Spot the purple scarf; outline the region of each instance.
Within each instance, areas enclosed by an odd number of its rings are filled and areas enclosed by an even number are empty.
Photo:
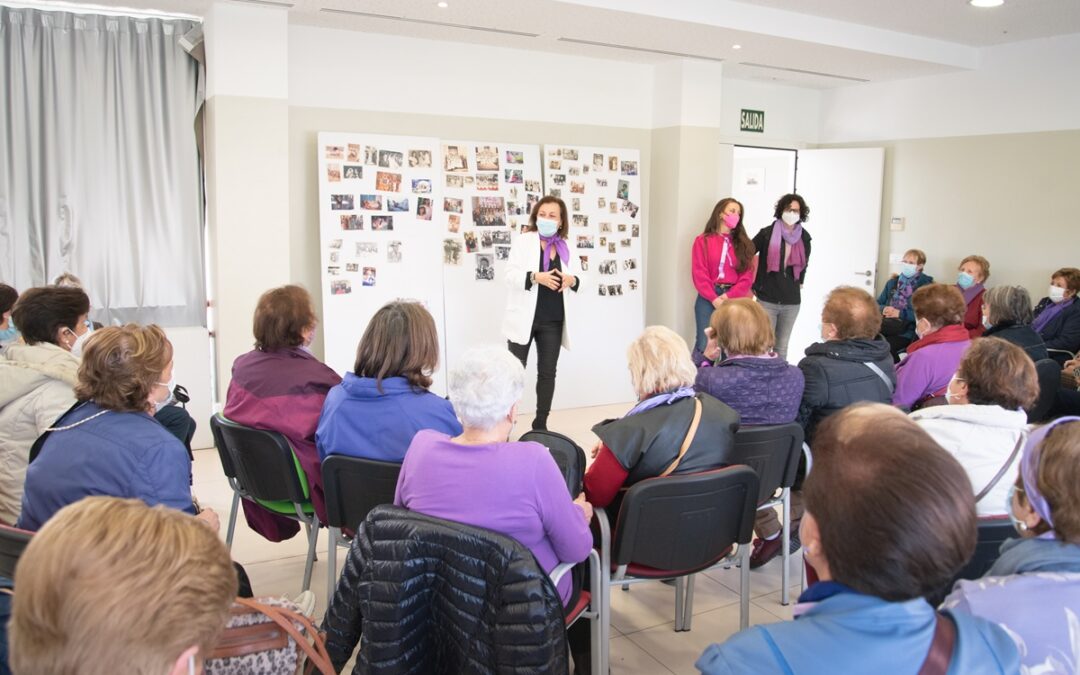
[[[1075,298],[1070,298],[1057,303],[1052,303],[1044,308],[1035,318],[1033,322],[1032,327],[1035,332],[1040,333],[1057,316],[1075,301]]]
[[[683,398],[694,396],[696,392],[693,387],[688,386],[679,388],[669,392],[665,392],[651,396],[642,400],[623,416],[625,418],[637,414],[662,405],[673,403]]]
[[[908,306],[912,295],[915,289],[915,283],[918,279],[918,275],[909,278],[899,275],[892,296],[889,301],[889,306],[901,311],[905,310]]]
[[[569,251],[568,246],[565,240],[556,234],[549,237],[540,236],[540,240],[544,243],[542,260],[543,264],[543,271],[548,272],[550,264],[550,252],[553,246],[557,254],[564,263],[569,262]]]
[[[961,288],[958,283],[956,286],[962,292],[965,304],[965,306],[969,305],[976,296],[984,290],[984,287],[982,283],[975,283],[967,289]]]
[[[781,250],[780,244],[781,236],[789,248],[788,266],[792,267],[795,279],[799,279],[806,263],[805,247],[802,238],[803,231],[801,222],[789,230],[781,220],[775,220],[773,226],[773,230],[770,241],[767,256],[767,272],[779,272],[781,268]]]

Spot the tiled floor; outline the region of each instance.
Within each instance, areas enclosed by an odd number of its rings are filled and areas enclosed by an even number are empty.
[[[615,674],[696,673],[693,663],[708,644],[721,641],[739,629],[739,571],[735,568],[710,571],[697,576],[691,632],[674,633],[674,588],[654,582],[633,585],[628,592],[612,588],[611,671]],[[271,543],[249,530],[239,514],[232,554],[247,570],[257,595],[296,595],[300,590],[307,544],[302,534],[286,542]],[[780,604],[781,562],[780,558],[751,573],[751,624],[769,623],[791,618],[791,607]],[[195,492],[203,505],[214,508],[221,517],[223,539],[232,495],[215,451],[211,449],[195,451]],[[574,439],[587,451],[598,441],[590,429],[595,422],[624,414],[631,404],[553,411],[548,427]],[[311,586],[318,598],[317,614],[320,618],[325,608],[327,539],[323,531]],[[801,568],[801,555],[791,557],[792,599],[797,595]],[[518,420],[516,435],[527,431],[532,420],[528,415]],[[337,553],[339,571],[346,553],[343,548]]]

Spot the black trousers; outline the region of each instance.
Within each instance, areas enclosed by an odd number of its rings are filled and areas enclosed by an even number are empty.
[[[531,344],[535,341],[537,346],[537,380],[536,389],[537,405],[536,416],[532,424],[533,429],[545,429],[553,398],[558,360],[561,348],[563,328],[563,322],[540,322],[533,325],[528,343],[524,345],[508,341],[508,350],[526,366]]]

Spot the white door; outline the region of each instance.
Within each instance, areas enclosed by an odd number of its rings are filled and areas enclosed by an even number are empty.
[[[806,228],[812,236],[812,249],[802,295],[801,309],[789,343],[788,360],[796,364],[802,357],[807,346],[820,340],[820,319],[825,297],[835,287],[845,285],[861,287],[876,297],[875,269],[878,255],[884,160],[884,148],[799,150],[798,155],[797,192],[804,197],[811,212]]]

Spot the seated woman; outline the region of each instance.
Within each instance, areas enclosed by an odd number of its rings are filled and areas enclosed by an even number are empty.
[[[933,398],[942,396],[963,354],[970,345],[970,333],[964,326],[964,298],[956,287],[940,284],[932,284],[918,290],[911,298],[917,316],[916,329],[919,339],[909,345],[904,360],[896,367],[896,387],[892,399],[893,404],[909,409],[923,407]]]
[[[948,673],[1017,673],[1019,662],[1017,648],[1007,632],[995,624],[957,612],[938,616],[922,596],[948,582],[973,553],[976,541],[976,518],[969,483],[962,467],[926,434],[897,411],[881,404],[851,407],[823,422],[815,439],[813,468],[805,482],[806,513],[801,530],[805,558],[817,571],[820,581],[807,589],[798,600],[797,620],[754,626],[706,649],[696,665],[705,675],[764,672],[807,673],[918,673],[938,641],[935,633],[938,621],[950,621],[955,626],[955,649],[948,655]]]
[[[946,395],[949,405],[928,407],[911,413],[911,418],[961,463],[967,472],[976,495],[986,492],[977,502],[979,517],[998,517],[1006,515],[1005,505],[1010,481],[1004,477],[991,484],[1005,463],[1010,465],[1002,476],[1013,476],[1019,457],[1018,448],[1027,431],[1027,416],[1024,409],[1030,407],[1039,395],[1038,381],[1034,364],[1018,346],[993,337],[975,340],[960,362],[957,371],[948,384]]]
[[[966,308],[963,317],[963,327],[969,331],[969,337],[973,338],[981,336],[984,331],[984,327],[982,323],[982,306],[984,290],[984,284],[990,275],[990,263],[986,258],[976,255],[969,255],[962,260],[959,267],[956,287],[961,293]]]
[[[1041,336],[1031,327],[1032,319],[1032,309],[1030,296],[1027,290],[1020,286],[997,286],[984,293],[983,308],[983,324],[986,329],[983,337],[998,337],[1021,347],[1034,362],[1048,358],[1047,348]]]
[[[400,463],[418,431],[425,429],[456,436],[463,430],[449,401],[427,390],[432,382],[431,375],[437,367],[439,355],[438,338],[433,317],[419,302],[393,301],[378,310],[368,324],[358,347],[354,371],[346,374],[344,381],[329,392],[315,433],[320,458],[335,454]]]
[[[883,316],[882,333],[888,342],[895,362],[899,360],[899,356],[910,343],[916,339],[914,310],[911,305],[911,297],[916,290],[933,282],[933,277],[922,273],[927,259],[925,253],[918,249],[910,249],[904,253],[899,273],[888,281],[876,301]]]
[[[589,502],[597,507],[611,507],[610,518],[615,519],[621,502],[615,499],[621,489],[646,479],[663,475],[695,473],[726,466],[739,424],[739,414],[727,405],[707,394],[696,394],[693,388],[696,372],[684,340],[667,327],[650,325],[628,348],[628,357],[631,380],[639,402],[621,418],[598,423],[592,430],[601,440],[593,450],[594,461],[584,476],[584,490]],[[689,432],[699,409],[700,419],[692,438]],[[681,447],[687,438],[691,441],[683,456],[679,457]]]
[[[1000,557],[982,580],[959,582],[942,607],[980,617],[1004,626],[1020,645],[1023,672],[1061,672],[1080,663],[1080,644],[1076,633],[1077,609],[1080,605],[1080,442],[1080,417],[1060,419],[1036,430],[1025,444],[1018,477],[1013,486],[1010,516],[1021,536],[1002,545]]]
[[[774,336],[769,317],[758,303],[748,298],[737,298],[726,302],[713,312],[710,322],[711,335],[704,353],[695,353],[695,363],[699,363],[694,387],[699,392],[709,394],[728,405],[739,413],[742,425],[765,425],[789,423],[795,420],[802,394],[804,381],[802,372],[772,351]]]
[[[1048,349],[1058,350],[1051,355],[1062,364],[1071,357],[1064,352],[1074,355],[1080,350],[1080,305],[1075,298],[1080,290],[1080,268],[1061,268],[1052,275],[1049,295],[1040,301],[1034,311],[1033,329],[1041,335]]]
[[[79,368],[75,396],[82,404],[68,412],[49,427],[40,452],[27,469],[21,514],[16,527],[36,531],[63,507],[93,494],[138,499],[152,506],[159,504],[192,514],[196,512],[190,488],[191,461],[182,443],[151,417],[155,404],[170,395],[166,384],[172,376],[172,347],[160,326],[128,324],[121,327],[107,327],[95,332],[86,345]],[[197,515],[217,530],[220,525],[216,513],[207,508]]]
[[[395,504],[424,514],[486,528],[509,535],[531,549],[546,573],[562,562],[576,563],[585,559],[592,547],[592,536],[588,525],[593,511],[582,495],[572,501],[565,481],[548,449],[535,442],[509,442],[524,386],[524,369],[517,359],[504,349],[494,347],[467,351],[449,375],[449,393],[464,429],[455,436],[433,429],[419,430],[405,454],[396,490]],[[571,579],[566,574],[557,586],[565,604],[570,599]]]
[[[12,311],[19,295],[16,289],[6,284],[0,283],[0,350],[6,346],[18,342],[20,337],[20,333],[15,323],[12,319]]]
[[[1080,357],[1065,362],[1061,375],[1061,385],[1056,393],[1054,402],[1048,415],[1048,420],[1064,416],[1080,416]]]
[[[308,350],[315,333],[317,321],[309,293],[300,286],[288,285],[266,291],[260,296],[254,313],[253,326],[255,349],[237,358],[234,362],[223,415],[229,420],[249,427],[278,432],[287,438],[307,479],[311,501],[321,522],[327,522],[320,458],[315,445],[315,432],[326,395],[342,379]],[[297,521],[274,514],[246,498],[242,503],[249,527],[273,542],[293,537],[300,530]]]
[[[52,673],[112,673],[178,675],[203,672],[202,666],[226,625],[239,585],[227,549],[213,531],[170,509],[146,507],[141,501],[91,496],[60,510],[33,538],[19,561],[15,578],[17,599],[9,626],[12,671],[29,675]]]
[[[22,332],[23,343],[9,344],[0,351],[0,521],[11,525],[18,519],[30,448],[40,435],[74,404],[79,359],[70,351],[89,332],[85,324],[90,301],[81,289],[43,287],[26,290],[12,313]]]

